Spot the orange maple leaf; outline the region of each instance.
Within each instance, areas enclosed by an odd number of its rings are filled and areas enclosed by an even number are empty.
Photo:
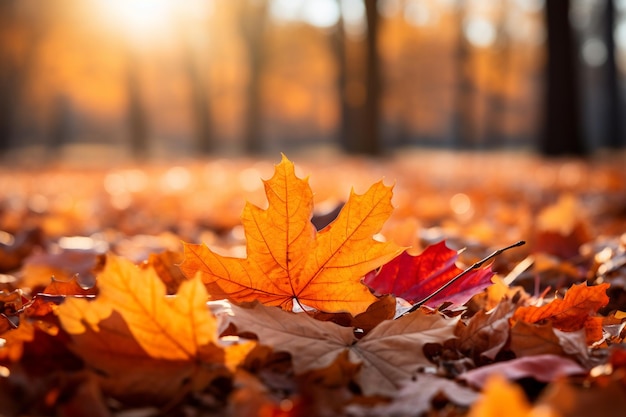
[[[181,284],[178,293],[173,297],[166,297],[165,286],[153,268],[139,268],[130,261],[109,254],[104,270],[98,275],[99,296],[93,301],[75,298],[69,298],[55,310],[63,327],[69,334],[82,334],[88,325],[93,330],[99,331],[99,323],[110,316],[115,311],[121,315],[136,341],[151,357],[172,360],[187,360],[195,358],[201,346],[217,341],[217,320],[211,315],[206,304],[209,296],[199,278],[186,281]]]
[[[398,255],[403,249],[391,242],[380,242],[373,239],[391,213],[392,187],[387,187],[381,182],[375,183],[363,196],[352,193],[336,220],[318,233],[311,221],[313,206],[313,195],[307,179],[301,179],[295,176],[293,163],[283,155],[281,163],[277,165],[273,177],[263,183],[270,207],[265,210],[248,203],[243,211],[242,220],[247,240],[247,259],[220,256],[204,245],[185,244],[185,258],[181,265],[183,271],[189,278],[199,272],[210,294],[216,298],[226,298],[235,302],[258,301],[267,305],[279,306],[287,310],[292,309],[294,298],[298,303],[329,312],[347,311],[354,315],[363,312],[376,299],[361,281],[362,276]]]
[[[512,318],[513,321],[523,321],[529,323],[535,323],[546,319],[550,320],[555,328],[564,331],[575,331],[584,327],[587,320],[602,307],[606,305],[609,301],[606,291],[610,284],[606,283],[590,287],[584,284],[574,285],[568,289],[563,299],[556,299],[545,305],[539,307],[533,306],[527,306],[518,308]]]

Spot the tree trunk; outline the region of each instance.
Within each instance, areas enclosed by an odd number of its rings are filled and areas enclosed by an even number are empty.
[[[380,105],[381,87],[380,60],[378,50],[379,15],[377,9],[377,0],[365,0],[367,26],[366,47],[365,80],[366,89],[365,98],[364,121],[364,135],[359,147],[355,150],[359,152],[371,155],[378,155],[381,153],[380,128]]]
[[[263,149],[262,120],[262,75],[265,65],[264,42],[266,27],[268,5],[266,0],[258,0],[256,1],[247,1],[243,7],[242,16],[242,32],[248,54],[249,64],[249,77],[247,89],[247,112],[244,131],[244,148],[246,152],[253,154],[261,153]]]
[[[142,96],[137,64],[135,58],[131,55],[129,55],[127,70],[128,117],[130,146],[133,157],[140,159],[145,158],[148,153],[148,124],[146,111]]]
[[[195,147],[196,151],[202,155],[206,155],[213,151],[215,147],[212,129],[209,101],[207,95],[205,79],[199,70],[197,61],[190,47],[187,47],[184,52],[185,65],[190,87],[191,108],[194,125]]]
[[[547,0],[545,10],[547,30],[547,85],[546,110],[544,131],[540,141],[540,151],[546,156],[571,155],[583,155],[587,153],[582,134],[579,104],[578,63],[572,30],[569,19],[570,0]]]
[[[465,148],[473,145],[476,141],[475,93],[473,84],[471,67],[472,55],[471,47],[465,37],[463,29],[463,21],[465,17],[465,5],[462,0],[457,6],[456,15],[455,15],[458,34],[455,54],[453,58],[456,74],[453,108],[453,117],[451,138],[449,143],[454,148]]]
[[[620,116],[622,107],[620,102],[621,96],[618,67],[616,61],[616,45],[614,35],[615,23],[616,21],[614,0],[606,0],[605,18],[604,27],[604,36],[608,54],[605,66],[606,70],[604,76],[605,84],[604,88],[607,102],[607,110],[605,114],[606,119],[604,123],[604,127],[605,131],[603,145],[609,148],[617,148],[626,145],[626,141]]]

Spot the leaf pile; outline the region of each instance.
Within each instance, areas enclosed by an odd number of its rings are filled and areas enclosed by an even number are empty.
[[[236,242],[237,225],[213,227],[203,243],[176,243],[197,234],[185,215],[169,233],[124,235],[112,231],[87,237],[84,230],[72,230],[70,213],[41,209],[43,194],[31,201],[31,206],[45,214],[38,225],[32,212],[21,219],[34,226],[0,234],[0,278],[0,415],[110,416],[137,413],[144,415],[258,416],[404,416],[425,415],[466,416],[527,415],[574,416],[603,410],[603,415],[619,415],[620,405],[608,407],[604,404],[624,398],[626,363],[625,334],[626,235],[591,240],[591,228],[572,195],[541,209],[529,248],[509,253],[447,285],[465,266],[484,256],[488,248],[473,243],[464,251],[453,250],[461,237],[452,229],[481,237],[459,218],[457,226],[421,227],[425,236],[416,240],[422,251],[404,248],[421,233],[402,205],[406,219],[392,217],[392,188],[376,181],[362,195],[352,191],[347,201],[335,204],[326,216],[315,209],[309,180],[297,177],[293,163],[283,156],[270,179],[263,181],[266,209],[248,202],[243,209],[242,222],[245,247]],[[130,198],[140,174],[127,172],[124,182]],[[16,211],[5,211],[3,228],[18,224]],[[444,290],[417,309],[409,308],[445,286]],[[178,207],[173,205],[159,215],[175,217]],[[436,231],[450,239],[429,242]],[[68,236],[50,239],[55,230]],[[120,219],[130,219],[133,211],[127,211]]]

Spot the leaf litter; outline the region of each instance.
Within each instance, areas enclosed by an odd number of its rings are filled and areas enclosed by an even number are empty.
[[[342,178],[367,191],[341,199],[341,184],[328,169],[316,171],[315,195],[307,179],[298,178],[294,164],[284,156],[262,188],[220,190],[207,199],[201,185],[191,182],[187,189],[152,189],[148,178],[135,184],[141,170],[104,173],[103,189],[75,185],[77,205],[63,207],[40,188],[34,174],[17,176],[22,187],[6,189],[0,221],[0,414],[5,415],[121,415],[279,415],[283,416],[482,415],[577,415],[624,388],[624,277],[624,212],[624,177],[610,164],[583,184],[554,174],[558,169],[542,164],[543,174],[553,181],[533,187],[506,174],[468,179],[457,173],[430,169],[429,181],[417,183],[403,160],[387,166],[398,179],[393,189],[372,178],[369,189],[363,179],[380,172],[356,164]],[[492,263],[462,272],[494,249],[524,237],[529,245],[498,255]],[[218,160],[202,167],[207,184],[216,173],[241,168]],[[26,201],[36,195],[37,212],[22,209],[6,201]],[[255,200],[241,207],[243,228],[232,214],[244,194]],[[491,223],[465,211],[468,198],[473,212],[490,213]],[[577,392],[577,408],[562,404],[570,392]],[[485,179],[500,199],[485,199]],[[453,178],[465,178],[462,190],[450,185]],[[567,172],[587,169],[570,161]],[[154,223],[136,223],[142,215],[150,215]],[[509,190],[535,197],[523,201]],[[267,165],[250,168],[261,176]],[[449,207],[440,196],[450,192]],[[604,234],[594,238],[594,227]]]

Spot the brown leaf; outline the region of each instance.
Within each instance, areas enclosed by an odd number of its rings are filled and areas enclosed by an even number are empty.
[[[537,324],[532,324],[524,322],[518,322],[510,329],[510,348],[518,358],[528,356],[540,355],[541,354],[566,355],[560,343],[560,339],[555,334],[551,323]]]
[[[511,300],[505,298],[494,310],[489,312],[482,310],[472,317],[467,325],[457,332],[459,339],[459,346],[462,352],[466,353],[477,361],[483,356],[490,359],[494,359],[499,352],[504,346],[508,340],[510,327],[509,321],[518,305]]]
[[[343,351],[349,350],[352,363],[363,363],[357,380],[364,394],[369,395],[377,394],[392,395],[399,386],[410,379],[420,367],[431,365],[421,350],[426,343],[442,342],[453,337],[453,331],[456,320],[444,318],[437,314],[427,314],[420,310],[395,320],[387,320],[382,322],[361,339],[357,340],[353,334],[354,328],[340,326],[334,323],[317,321],[304,314],[289,313],[276,308],[256,304],[253,308],[249,309],[233,306],[234,315],[230,319],[240,332],[247,332],[257,334],[260,343],[270,346],[277,350],[287,351],[292,355],[295,371],[299,373],[330,366]]]
[[[408,383],[399,389],[392,402],[387,405],[382,405],[375,407],[367,412],[368,417],[381,416],[407,417],[421,415],[428,412],[431,408],[432,401],[437,395],[442,394],[451,402],[458,405],[467,407],[476,401],[479,396],[477,392],[454,381],[430,374],[419,374],[415,380]]]
[[[623,382],[616,378],[609,377],[595,381],[591,381],[583,385],[564,379],[558,380],[548,386],[539,399],[537,405],[543,408],[548,407],[556,411],[560,417],[596,416],[611,417],[622,417],[626,408],[626,399]]]

